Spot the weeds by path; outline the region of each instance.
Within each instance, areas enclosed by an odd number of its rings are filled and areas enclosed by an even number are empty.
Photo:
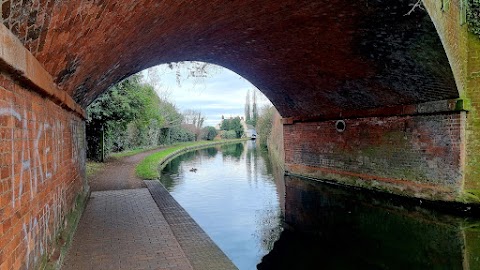
[[[109,156],[115,158],[120,158],[132,156],[143,152],[161,148],[164,146],[153,146],[155,147],[150,147],[138,148],[130,150],[114,153],[113,153]]]

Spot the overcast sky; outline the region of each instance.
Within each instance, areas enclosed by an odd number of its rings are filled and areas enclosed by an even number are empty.
[[[246,94],[248,90],[252,91],[255,87],[250,83],[237,74],[223,67],[215,66],[207,71],[209,75],[204,78],[188,78],[188,70],[182,67],[181,79],[180,86],[177,82],[176,71],[169,69],[167,65],[160,65],[149,71],[143,71],[142,75],[155,84],[155,87],[160,96],[167,97],[168,100],[176,105],[182,112],[188,109],[200,110],[206,119],[203,126],[215,126],[220,122],[222,114],[226,117],[244,116],[244,110],[246,98]],[[259,91],[260,96],[257,96],[257,102],[259,110],[266,104],[271,104]]]

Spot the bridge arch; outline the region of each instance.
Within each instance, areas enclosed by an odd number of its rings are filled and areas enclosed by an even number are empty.
[[[223,66],[236,72],[254,84],[266,94],[284,117],[311,118],[353,109],[366,109],[459,98],[452,72],[440,41],[428,14],[420,8],[406,16],[415,1],[404,0],[394,4],[378,1],[353,1],[338,0],[327,3],[315,1],[282,1],[282,3],[255,1],[214,2],[208,1],[166,1],[160,2],[144,0],[129,4],[112,1],[52,1],[45,5],[32,1],[19,2],[7,1],[2,6],[3,23],[14,33],[54,77],[55,82],[84,107],[110,85],[129,75],[154,65],[182,60],[191,60],[209,62]]]
[[[0,96],[0,148],[2,152],[0,167],[1,210],[5,233],[0,240],[0,252],[10,258],[0,266],[17,269],[34,265],[63,222],[66,213],[75,208],[75,197],[88,190],[84,172],[84,108],[111,85],[127,76],[154,65],[185,60],[208,62],[228,68],[257,86],[272,102],[284,118],[283,122],[286,170],[293,175],[307,176],[409,196],[435,200],[479,203],[480,117],[478,110],[480,96],[475,92],[480,82],[480,66],[476,52],[480,51],[480,41],[472,41],[463,22],[464,1],[423,1],[426,10],[416,9],[407,16],[416,0],[382,1],[359,0],[311,1],[307,0],[263,1],[251,0],[115,1],[111,0],[75,1],[22,1],[4,0],[1,5]],[[336,130],[336,121],[343,121],[342,133]],[[441,5],[452,2],[449,9]]]

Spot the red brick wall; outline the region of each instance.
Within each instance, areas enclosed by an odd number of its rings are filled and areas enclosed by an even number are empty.
[[[335,127],[335,120],[320,122],[297,123],[284,126],[286,165],[286,170],[292,173],[337,181],[352,185],[384,190],[399,194],[424,198],[452,200],[456,198],[463,185],[463,167],[462,160],[464,139],[462,129],[465,119],[465,112],[452,112],[443,114],[408,116],[372,117],[345,120],[346,128],[344,132],[338,132]]]
[[[253,0],[231,1],[192,0],[178,1],[173,0],[161,1],[144,0],[130,1],[48,1],[40,0],[20,1],[4,0],[0,12],[0,20],[40,62],[54,78],[55,82],[84,107],[114,82],[150,66],[173,61],[192,60],[206,61],[227,67],[253,83],[267,95],[284,117],[295,117],[302,119],[350,109],[371,108],[457,98],[458,92],[450,65],[435,27],[426,11],[418,8],[408,16],[403,16],[411,10],[412,0],[384,1],[356,1],[332,0],[328,2],[305,0],[261,1]],[[439,32],[457,32],[459,21],[454,8],[447,12],[441,10],[441,6],[430,4],[427,9],[441,19],[450,23],[452,27],[439,28]],[[457,46],[456,35],[450,35]],[[461,59],[450,59],[455,62],[464,63]]]
[[[38,265],[43,255],[51,252],[49,246],[62,226],[66,215],[74,204],[75,198],[84,188],[85,149],[84,130],[84,122],[74,114],[65,110],[48,99],[22,87],[5,75],[0,75],[0,269],[28,269]]]

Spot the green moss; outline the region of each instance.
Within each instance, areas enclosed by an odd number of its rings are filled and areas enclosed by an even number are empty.
[[[465,237],[465,252],[466,258],[468,262],[469,269],[480,269],[480,261],[478,257],[480,253],[480,231],[478,226],[474,227],[466,228],[464,233]]]
[[[471,189],[469,190],[465,190],[465,192],[469,193],[478,197],[479,199],[480,197],[480,190],[475,190]]]
[[[72,243],[73,237],[86,204],[88,198],[88,194],[84,193],[80,194],[76,197],[75,204],[71,212],[67,214],[65,218],[66,222],[63,222],[64,226],[60,228],[60,232],[55,237],[54,243],[50,243],[50,253],[42,255],[41,263],[39,269],[43,269],[50,270],[59,269],[66,254],[68,249]]]
[[[467,96],[466,92],[464,91],[459,91],[461,94],[460,98],[457,100],[456,109],[461,110],[463,110],[468,111],[472,109],[471,101]],[[461,108],[458,107],[462,106],[461,107]]]
[[[480,0],[469,0],[468,3],[467,16],[468,28],[470,32],[480,37]]]
[[[96,174],[99,170],[103,168],[104,164],[99,162],[88,161],[86,164],[86,173],[87,179],[91,177]]]
[[[464,203],[480,203],[480,190],[465,190],[458,198],[457,200]]]
[[[456,102],[455,107],[455,111],[460,111],[464,110],[464,100],[461,99],[457,99]]]

